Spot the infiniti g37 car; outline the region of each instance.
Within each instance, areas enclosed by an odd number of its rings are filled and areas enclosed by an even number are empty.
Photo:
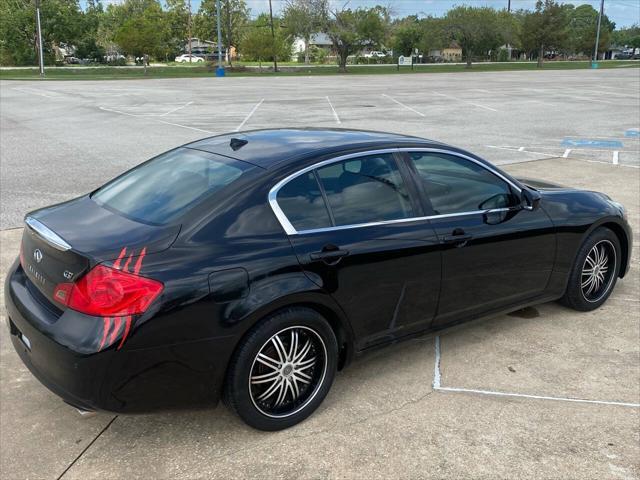
[[[337,370],[371,349],[457,323],[519,309],[528,305],[560,299],[566,306],[587,312],[600,306],[629,267],[632,239],[624,208],[604,194],[518,180],[471,153],[440,143],[402,135],[346,130],[286,129],[245,132],[208,138],[171,150],[129,171],[88,195],[27,214],[19,258],[9,272],[5,290],[9,329],[16,350],[33,375],[65,401],[81,409],[126,412],[216,402],[220,397],[251,426],[266,430],[284,429],[308,417],[326,397]]]

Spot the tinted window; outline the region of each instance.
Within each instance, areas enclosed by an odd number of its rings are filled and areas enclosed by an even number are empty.
[[[326,194],[336,225],[349,225],[406,218],[413,216],[410,200],[397,166],[391,155],[378,155],[359,158],[336,163],[318,169],[317,172]]]
[[[277,202],[289,221],[297,231],[327,227],[331,227],[331,221],[320,189],[313,172],[298,176],[287,183],[278,191],[277,198]]]
[[[163,224],[182,214],[197,202],[237,179],[247,170],[251,168],[249,164],[189,149],[178,149],[162,155],[134,169],[104,186],[91,197],[98,203],[121,213],[129,217],[146,223]]]
[[[474,163],[464,159],[446,154],[411,152],[410,155],[421,178],[436,214],[447,214],[508,207],[517,204],[517,200],[507,183],[486,169]]]

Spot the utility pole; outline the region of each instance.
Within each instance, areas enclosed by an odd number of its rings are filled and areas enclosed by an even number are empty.
[[[218,56],[218,65],[216,71],[216,76],[222,77],[225,74],[224,69],[222,66],[222,61],[221,46],[222,42],[221,29],[221,13],[220,0],[216,0],[216,6],[217,10],[216,12],[217,22]]]
[[[192,25],[191,27],[192,21],[191,4],[191,0],[188,0],[188,45],[189,61],[191,64],[192,60]]]
[[[511,61],[512,52],[512,48],[509,42],[507,45],[508,57],[508,61]],[[508,6],[507,10],[509,14],[511,11],[511,0],[508,0]]]
[[[596,62],[597,62],[598,50],[600,34],[602,15],[603,17],[604,4],[604,0],[601,0],[600,8],[597,25],[596,39],[594,51],[594,55],[592,63],[592,67],[595,66]]]
[[[45,77],[44,67],[43,48],[42,36],[40,16],[40,0],[36,0],[36,21],[37,29],[39,62],[39,67],[40,77],[43,78]]]
[[[272,7],[272,0],[269,0],[270,25],[271,29],[272,39],[272,51],[274,62],[274,72],[278,72],[277,61],[277,57],[275,41],[275,36],[273,20]]]

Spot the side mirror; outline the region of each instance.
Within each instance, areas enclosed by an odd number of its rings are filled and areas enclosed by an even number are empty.
[[[541,195],[538,191],[528,188],[524,188],[521,193],[521,204],[524,209],[532,211],[537,209],[539,207],[541,199]]]

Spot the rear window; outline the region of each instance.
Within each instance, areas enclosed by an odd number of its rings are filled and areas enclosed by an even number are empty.
[[[236,180],[253,166],[246,163],[191,149],[181,148],[166,153],[128,172],[99,189],[91,198],[99,204],[138,221],[155,224],[165,224],[186,212],[195,204]]]

